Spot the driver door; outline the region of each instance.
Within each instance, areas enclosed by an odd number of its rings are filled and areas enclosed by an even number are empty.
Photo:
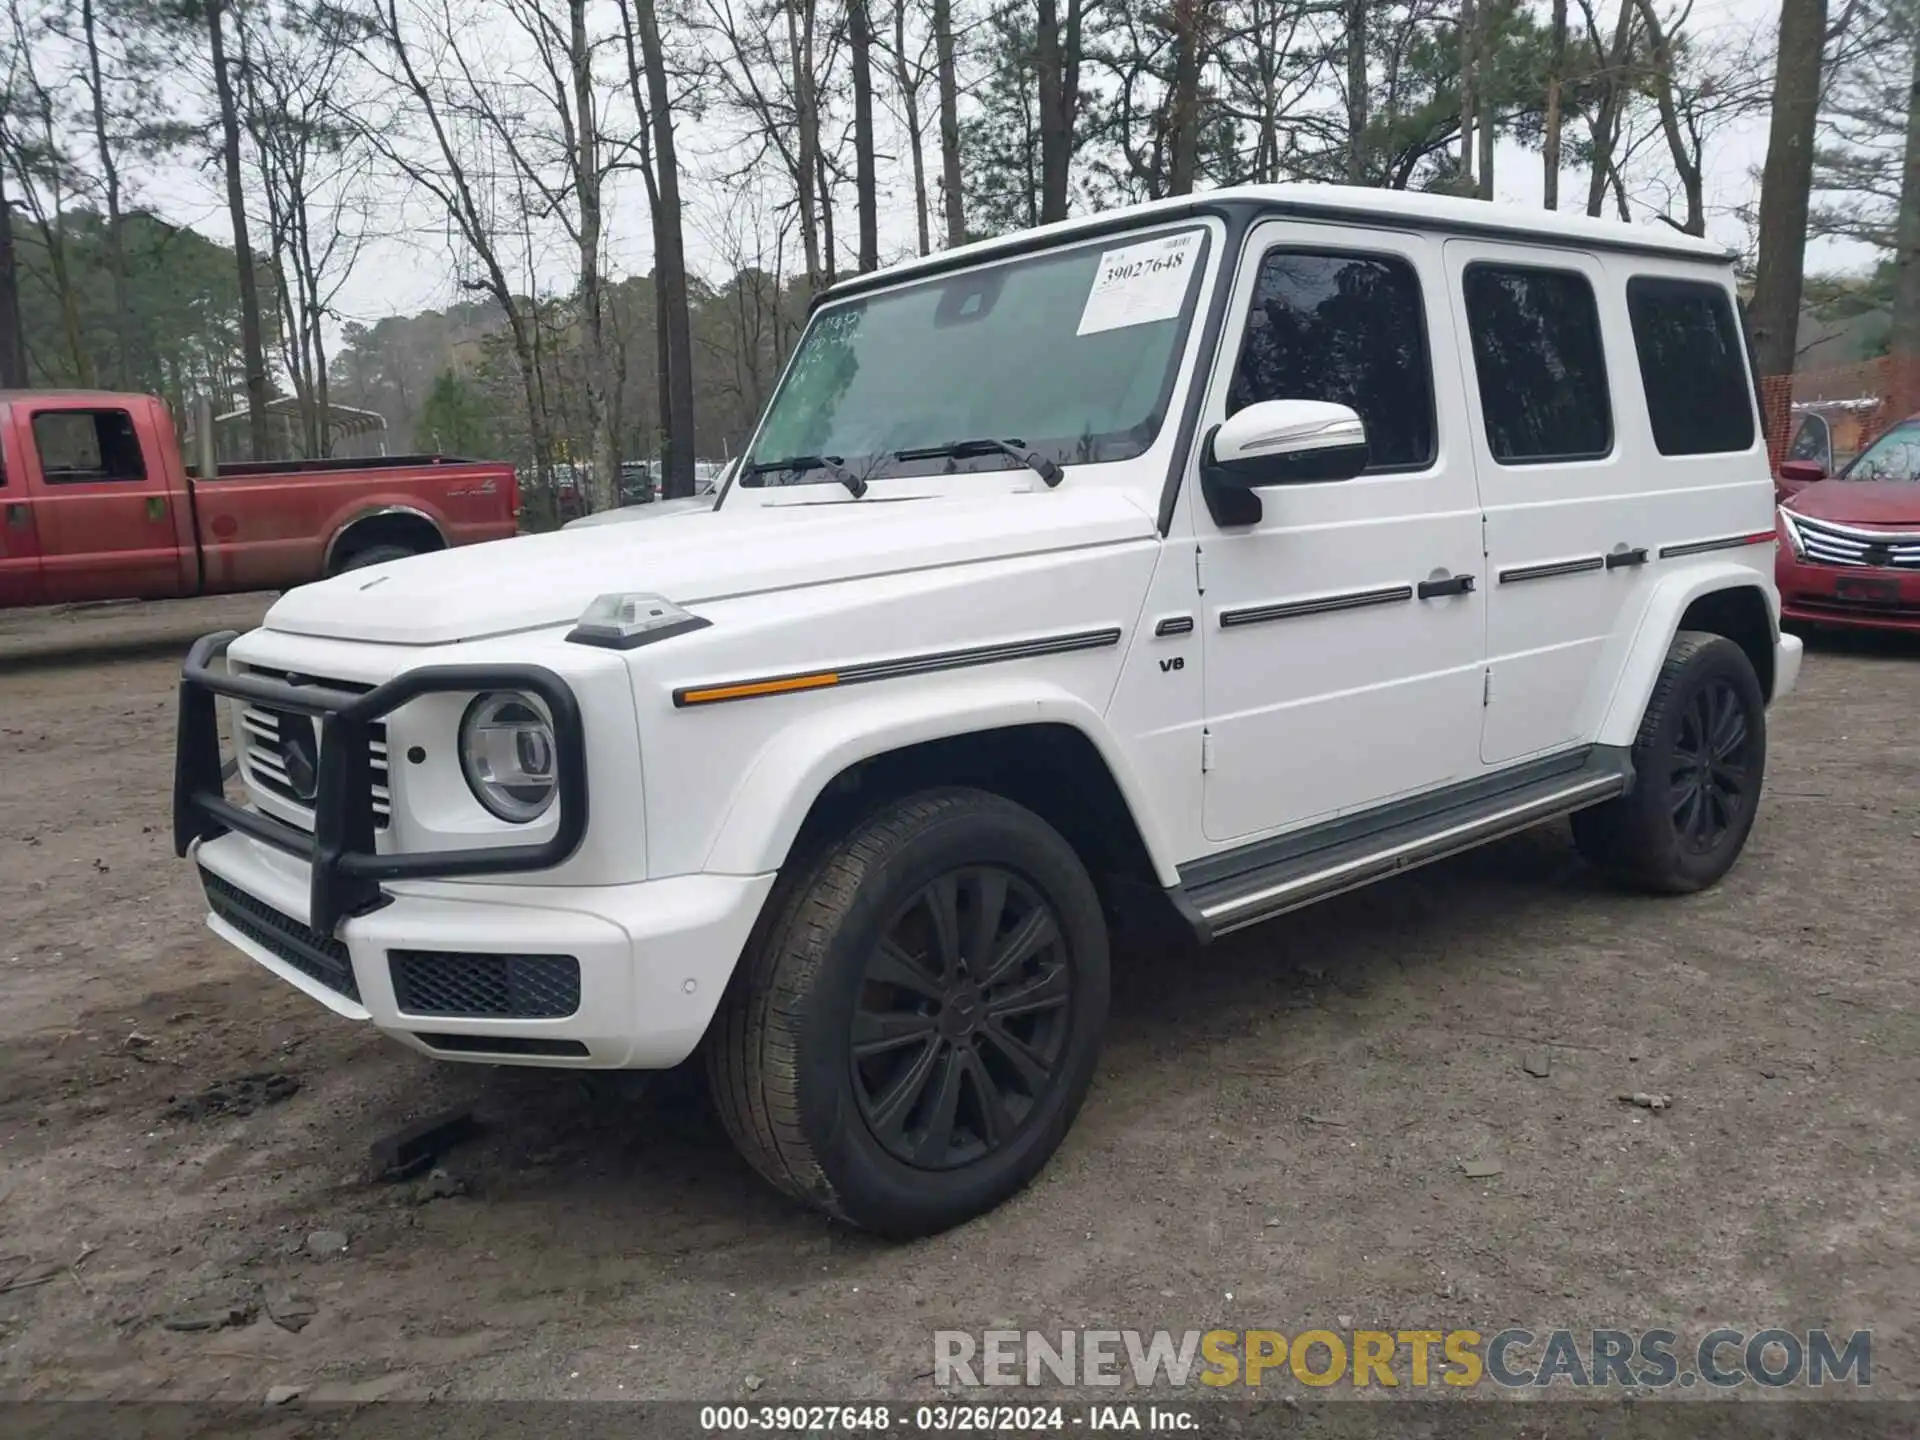
[[[1200,550],[1206,737],[1203,819],[1208,840],[1241,844],[1478,775],[1485,633],[1481,520],[1461,384],[1451,368],[1436,377],[1431,357],[1453,354],[1452,323],[1438,242],[1421,236],[1277,220],[1257,226],[1245,249],[1199,434],[1204,437],[1227,415],[1259,400],[1331,400],[1356,410],[1367,428],[1371,463],[1356,479],[1260,488],[1261,518],[1249,525],[1220,524],[1193,473],[1186,488]]]

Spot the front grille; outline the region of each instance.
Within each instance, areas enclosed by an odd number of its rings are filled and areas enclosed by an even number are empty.
[[[347,946],[330,935],[324,935],[245,892],[203,867],[200,875],[212,912],[248,939],[261,946],[302,973],[356,1002],[360,999]]]
[[[307,812],[302,823],[311,829],[311,791],[318,759],[317,726],[310,717],[276,710],[256,702],[246,702],[240,712],[240,756],[248,781],[259,789]],[[391,805],[386,722],[377,720],[368,725],[371,800],[375,830],[385,830],[390,823]],[[373,687],[357,683],[299,675],[260,667],[249,667],[250,673],[296,685],[307,684],[354,694],[363,694]]]
[[[397,950],[388,953],[397,1006],[405,1013],[454,1017],[523,1018],[558,1018],[574,1014],[580,1005],[580,968],[576,957],[561,955],[526,955]]]
[[[1819,520],[1790,512],[1792,525],[1798,533],[1807,560],[1815,563],[1840,566],[1867,566],[1920,571],[1920,531],[1880,531]]]

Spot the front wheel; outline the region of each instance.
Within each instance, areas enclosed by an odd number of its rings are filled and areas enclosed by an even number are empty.
[[[994,1207],[1028,1182],[1056,1150],[1089,1088],[1106,1017],[1109,984],[1107,936],[1095,888],[1068,842],[1034,813],[986,792],[956,789],[922,793],[890,804],[857,824],[769,904],[715,1022],[708,1050],[709,1079],[721,1118],[744,1158],[782,1191],[849,1222],[899,1238],[937,1233]]]
[[[1690,893],[1714,884],[1731,868],[1744,846],[1756,816],[1766,763],[1765,699],[1746,653],[1730,639],[1705,632],[1681,632],[1675,639],[1655,685],[1632,752],[1636,783],[1629,794],[1573,816],[1573,833],[1583,855],[1613,877],[1636,888],[1663,893]]]

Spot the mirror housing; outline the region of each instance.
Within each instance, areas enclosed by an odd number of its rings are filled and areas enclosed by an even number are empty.
[[[1366,468],[1370,453],[1363,422],[1353,409],[1337,403],[1307,400],[1279,400],[1254,403],[1240,410],[1212,430],[1205,441],[1201,465],[1202,490],[1217,523],[1224,526],[1256,523],[1263,510],[1255,490],[1269,486],[1340,481],[1354,478]]]
[[[1797,487],[1827,479],[1826,468],[1816,461],[1800,460],[1785,460],[1780,463],[1778,474],[1783,485]]]

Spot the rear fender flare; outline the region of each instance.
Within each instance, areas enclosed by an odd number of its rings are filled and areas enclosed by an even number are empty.
[[[1644,611],[1606,709],[1596,740],[1601,745],[1630,748],[1638,736],[1640,724],[1674,637],[1689,606],[1703,596],[1720,591],[1747,588],[1760,592],[1767,606],[1772,640],[1777,644],[1779,636],[1779,599],[1769,577],[1751,566],[1729,561],[1692,564],[1686,571],[1663,578],[1656,587]]]
[[[402,516],[418,520],[429,526],[439,535],[442,548],[446,548],[448,544],[445,528],[437,518],[425,511],[410,505],[389,503],[359,509],[336,525],[325,549],[321,569],[323,574],[332,574],[335,560],[343,541],[358,526],[367,521],[390,516]]]

